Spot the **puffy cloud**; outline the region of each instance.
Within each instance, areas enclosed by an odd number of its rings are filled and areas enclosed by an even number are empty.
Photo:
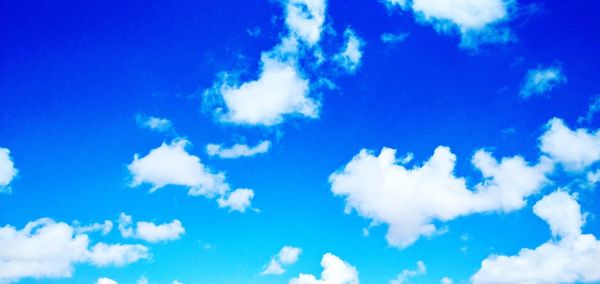
[[[561,69],[555,66],[553,67],[547,67],[549,68],[540,67],[528,71],[521,86],[520,96],[526,99],[534,95],[541,95],[545,93],[549,92],[557,86],[566,82],[567,78],[563,75]]]
[[[568,170],[577,171],[581,171],[600,160],[600,130],[592,132],[586,129],[580,129],[572,130],[567,127],[561,119],[553,118],[546,125],[546,131],[540,138],[540,147],[542,151],[550,156],[554,160],[560,163]]]
[[[152,150],[145,156],[140,158],[138,154],[134,154],[134,160],[127,166],[133,178],[131,186],[135,187],[147,182],[152,185],[151,192],[168,185],[188,186],[188,195],[196,196],[200,195],[212,198],[219,196],[217,200],[220,207],[230,207],[231,210],[243,212],[250,204],[250,202],[254,195],[253,191],[249,189],[237,189],[232,192],[230,187],[225,180],[225,174],[221,172],[216,173],[212,171],[201,162],[199,157],[190,154],[186,151],[186,147],[191,143],[183,138],[177,138],[169,144],[162,143],[162,145]]]
[[[250,207],[252,198],[254,197],[254,191],[250,189],[245,189],[237,189],[232,192],[228,193],[226,196],[222,196],[217,200],[219,207],[224,208],[229,208],[230,211],[238,211],[243,213],[246,209]]]
[[[154,117],[152,116],[137,115],[136,120],[139,126],[143,128],[149,129],[158,132],[166,132],[172,129],[172,125],[171,121],[165,118]]]
[[[117,284],[118,282],[112,279],[104,277],[102,277],[97,280],[96,284]]]
[[[320,280],[313,275],[307,274],[301,274],[297,277],[290,280],[289,284],[359,284],[358,273],[355,267],[344,261],[338,257],[330,253],[326,253],[321,260],[321,265],[323,269]]]
[[[392,284],[401,284],[406,283],[406,281],[410,278],[418,276],[423,275],[426,273],[426,268],[425,264],[421,261],[417,261],[417,268],[414,270],[409,270],[407,269],[402,271],[395,279],[390,281],[389,283]]]
[[[109,220],[107,220],[103,223],[96,223],[88,225],[82,225],[77,221],[74,222],[74,227],[73,225],[74,230],[77,234],[88,233],[100,231],[103,235],[107,235],[111,231],[113,227],[113,223]]]
[[[207,144],[206,149],[208,155],[213,156],[217,156],[221,158],[229,159],[233,159],[241,157],[249,157],[260,154],[266,153],[270,149],[271,143],[270,141],[261,141],[257,146],[251,147],[245,144],[236,144],[229,148],[225,148],[221,145],[217,144]]]
[[[456,32],[460,33],[461,37],[461,47],[468,48],[476,48],[481,43],[506,42],[511,39],[510,31],[506,28],[502,27],[502,23],[507,22],[511,17],[511,11],[514,7],[516,1],[508,0],[449,0],[445,1],[429,0],[386,0],[387,6],[398,6],[405,10],[411,10],[419,22],[433,25],[436,30],[443,33]]]
[[[219,91],[227,111],[217,110],[218,115],[222,121],[239,124],[270,126],[281,123],[286,115],[294,115],[315,118],[319,115],[319,103],[309,96],[309,80],[304,78],[294,63],[284,62],[276,58],[263,54],[261,61],[261,74],[257,80],[246,82],[238,86],[232,86],[226,83],[221,86]]]
[[[23,229],[19,230],[9,224],[0,228],[0,282],[8,282],[17,281],[23,278],[60,278],[71,277],[76,263],[88,263],[98,266],[122,266],[149,257],[148,249],[141,245],[130,245],[97,243],[90,249],[90,241],[88,235],[76,233],[73,227],[61,222],[56,222],[48,218],[44,218],[27,223]]]
[[[285,265],[291,265],[297,262],[298,258],[302,251],[300,248],[289,246],[284,246],[279,252],[276,256],[272,257],[269,263],[263,270],[260,275],[276,275],[283,274],[285,271],[282,266]]]
[[[448,147],[440,146],[434,152],[431,158],[420,166],[408,168],[398,162],[395,155],[396,151],[385,147],[377,157],[364,149],[340,171],[330,175],[331,189],[334,194],[345,198],[347,214],[354,210],[360,215],[371,220],[373,225],[388,224],[386,239],[390,245],[401,248],[409,246],[422,236],[429,236],[436,232],[435,221],[447,221],[461,216],[479,212],[502,211],[507,212],[524,207],[526,197],[538,191],[546,182],[545,173],[551,170],[550,162],[543,158],[536,166],[530,166],[519,156],[497,160],[484,150],[480,150],[473,155],[472,163],[483,176],[483,180],[475,186],[474,190],[468,189],[464,178],[455,176],[454,171],[456,157]]]
[[[9,149],[0,147],[0,192],[10,192],[10,188],[9,185],[16,175],[17,175],[18,171],[15,167],[14,163],[11,158]]]
[[[443,284],[453,284],[454,282],[451,278],[447,277],[443,277],[440,282]]]
[[[119,219],[119,229],[123,237],[128,238],[135,238],[154,243],[158,242],[175,240],[180,238],[185,232],[185,230],[180,221],[175,219],[169,223],[166,223],[158,225],[150,222],[140,221],[136,222],[135,228],[132,227],[132,217],[122,212]]]
[[[311,47],[320,41],[326,14],[326,0],[288,0],[284,2],[286,13],[285,22],[291,34],[296,38],[305,42]]]
[[[362,48],[364,44],[363,40],[359,38],[353,30],[349,28],[347,28],[344,33],[344,36],[346,40],[345,46],[343,48],[338,54],[334,56],[334,60],[343,68],[350,73],[354,73],[360,65],[362,56]]]
[[[127,166],[133,178],[131,186],[138,186],[144,183],[148,183],[152,185],[151,192],[168,185],[176,185],[189,187],[188,195],[203,195],[211,197],[215,195],[221,195],[229,190],[229,186],[225,182],[225,177],[223,173],[214,173],[203,164],[197,156],[191,155],[186,151],[186,147],[191,143],[185,139],[179,138],[172,141],[169,145],[164,143],[156,149],[151,150],[149,154],[141,158],[135,153],[134,160]]]
[[[534,207],[534,213],[548,223],[553,235],[556,239],[552,239],[534,249],[523,249],[515,256],[502,256],[492,255],[482,261],[481,268],[471,277],[472,283],[563,283],[586,282],[600,282],[600,271],[598,263],[600,256],[600,241],[590,234],[581,234],[581,228],[583,220],[579,205],[571,195],[561,191],[557,191],[541,199]]]

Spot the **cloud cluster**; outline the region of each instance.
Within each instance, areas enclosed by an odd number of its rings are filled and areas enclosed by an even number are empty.
[[[454,171],[456,157],[448,147],[440,146],[434,152],[431,158],[422,165],[410,168],[398,163],[393,149],[384,148],[377,157],[365,149],[356,156],[340,171],[330,175],[331,189],[334,194],[345,198],[347,214],[354,209],[359,215],[372,220],[373,224],[388,224],[386,239],[390,245],[401,248],[409,246],[422,236],[429,236],[436,232],[435,221],[447,221],[461,216],[479,212],[502,211],[507,212],[524,207],[526,197],[538,191],[546,182],[545,173],[551,169],[551,163],[544,158],[536,165],[530,165],[518,156],[503,159],[499,162],[488,152],[480,150],[475,153],[472,160],[474,166],[485,178],[472,189],[468,188],[464,178],[455,176]]]
[[[314,84],[303,66],[303,61],[308,61],[313,69],[319,67],[327,58],[319,46],[325,28],[327,5],[326,0],[286,0],[281,1],[285,11],[285,23],[287,31],[281,38],[279,44],[261,54],[260,71],[256,79],[240,82],[234,72],[226,72],[222,77],[205,95],[205,104],[209,105],[213,104],[214,114],[221,122],[241,125],[256,126],[272,126],[284,122],[287,117],[318,118],[321,103],[312,90]],[[354,72],[360,63],[361,55],[360,46],[362,45],[355,33],[348,29],[345,35],[347,41],[344,50],[332,59],[350,72]]]
[[[262,141],[254,147],[251,147],[245,144],[236,144],[228,148],[224,147],[223,145],[217,144],[208,144],[206,147],[207,154],[211,156],[217,156],[224,159],[233,159],[241,157],[249,157],[260,154],[266,153],[270,149],[271,143],[270,141]]]
[[[566,170],[575,171],[582,171],[600,160],[600,130],[592,131],[584,128],[573,130],[566,126],[563,120],[556,118],[552,118],[545,126],[546,132],[540,137],[541,150],[548,155],[555,161],[564,166]]]
[[[355,267],[344,261],[338,257],[330,253],[326,253],[322,258],[321,263],[323,270],[319,279],[313,275],[309,274],[301,274],[297,277],[290,280],[290,284],[359,284],[358,272]]]
[[[199,157],[189,154],[186,149],[190,142],[182,138],[177,138],[169,144],[164,143],[160,146],[152,150],[145,156],[141,157],[137,154],[134,155],[134,160],[127,166],[133,179],[131,186],[135,187],[145,183],[152,185],[151,192],[169,185],[183,186],[188,188],[188,195],[197,196],[205,196],[209,198],[219,197],[226,202],[219,202],[220,207],[225,207],[229,206],[231,210],[242,211],[250,205],[253,195],[253,191],[248,189],[238,189],[232,192],[225,179],[225,174],[221,172],[214,172],[202,163]],[[233,195],[235,201],[227,202]]]
[[[512,36],[510,30],[503,25],[512,18],[511,11],[515,9],[516,1],[512,0],[448,0],[444,1],[430,0],[384,0],[388,7],[399,7],[404,10],[413,12],[418,22],[431,25],[440,33],[453,33],[458,32],[461,36],[461,47],[466,48],[476,48],[483,43],[503,43],[511,40]]]
[[[300,248],[296,247],[288,246],[284,246],[279,252],[276,256],[272,257],[270,261],[266,266],[261,273],[261,275],[278,275],[283,274],[286,270],[282,267],[286,265],[291,265],[297,262],[298,258],[302,251]]]
[[[88,235],[76,233],[74,228],[64,223],[47,218],[44,218],[27,223],[24,228],[19,230],[9,224],[0,228],[0,282],[10,282],[17,281],[23,278],[60,278],[71,277],[75,264],[86,263],[101,267],[106,266],[123,266],[149,257],[148,248],[138,244],[115,244],[97,243],[90,248],[91,243]]]
[[[15,177],[19,171],[15,167],[13,160],[11,158],[9,149],[0,147],[0,193],[5,192],[10,192],[10,188],[9,185]]]
[[[119,231],[124,238],[134,238],[143,240],[152,243],[168,241],[179,239],[186,231],[179,220],[172,220],[171,222],[157,225],[151,222],[141,221],[136,222],[136,226],[132,228],[132,217],[124,213],[121,213],[119,219]]]
[[[525,99],[535,95],[541,95],[551,91],[553,89],[559,85],[563,84],[568,80],[557,65],[552,67],[540,67],[528,71],[521,86],[520,96]]]
[[[473,283],[559,283],[596,282],[600,281],[600,271],[598,263],[600,256],[600,241],[590,234],[582,234],[581,230],[584,220],[580,210],[580,206],[574,198],[565,192],[557,191],[541,199],[533,208],[536,215],[548,223],[553,236],[551,240],[534,249],[523,249],[515,256],[503,256],[491,255],[482,262],[481,267],[471,278]]]

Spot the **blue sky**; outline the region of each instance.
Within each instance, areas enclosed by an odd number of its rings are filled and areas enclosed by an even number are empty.
[[[1,1],[0,7],[0,283],[108,283],[102,276],[119,283],[175,283],[400,283],[445,283],[600,282],[600,248],[599,193],[600,134],[596,112],[600,109],[600,36],[596,28],[600,4],[583,1],[452,0],[445,3],[428,0],[383,0],[179,1],[175,4],[155,1],[46,2]],[[588,259],[569,249],[585,239]],[[106,244],[111,252],[104,255],[94,249],[98,243]],[[562,259],[565,263],[552,266],[543,259]],[[513,256],[504,263],[492,255]],[[533,252],[528,256],[519,253],[525,247]],[[27,223],[38,229],[27,232]]]

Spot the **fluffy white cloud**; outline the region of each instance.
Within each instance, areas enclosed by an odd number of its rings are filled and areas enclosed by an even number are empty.
[[[219,207],[224,208],[229,208],[230,211],[238,211],[243,213],[246,209],[250,207],[252,198],[254,197],[254,191],[250,189],[246,189],[242,188],[243,189],[237,189],[231,192],[226,195],[222,196],[217,200]]]
[[[314,118],[318,117],[319,103],[309,96],[309,80],[304,78],[294,63],[281,61],[263,53],[261,61],[261,74],[257,80],[244,83],[238,86],[234,85],[223,84],[219,90],[227,110],[218,114],[222,121],[240,124],[272,126],[281,123],[286,115],[294,115]]]
[[[326,14],[326,0],[288,0],[284,1],[286,8],[286,15],[285,22],[291,34],[296,38],[305,42],[311,47],[320,41]]]
[[[261,275],[276,275],[283,274],[285,271],[282,266],[285,265],[291,265],[297,262],[298,258],[302,251],[300,248],[289,246],[284,246],[279,252],[279,253],[270,260],[269,264],[265,267],[261,273]]]
[[[572,130],[567,127],[561,119],[553,118],[546,125],[546,130],[540,139],[542,151],[550,156],[554,160],[562,164],[568,170],[577,171],[581,171],[600,160],[600,130],[595,131],[590,131],[586,129],[580,129]]]
[[[0,282],[8,282],[17,281],[23,278],[64,278],[72,275],[76,263],[88,263],[98,266],[105,266],[110,265],[121,266],[149,257],[148,249],[141,245],[130,245],[97,243],[90,249],[90,240],[86,234],[77,234],[72,227],[62,222],[58,223],[48,218],[44,218],[27,223],[23,229],[19,230],[12,226],[8,225],[0,228]]]
[[[150,222],[140,221],[136,222],[135,228],[131,226],[132,224],[132,217],[122,212],[119,219],[119,229],[123,237],[128,238],[135,238],[144,240],[148,242],[157,243],[155,242],[169,241],[178,239],[186,232],[180,221],[175,219],[169,223],[166,223],[158,225]]]
[[[447,221],[465,215],[479,212],[502,211],[507,212],[524,207],[526,197],[538,191],[546,182],[545,173],[551,170],[551,162],[542,158],[537,165],[531,166],[518,156],[496,160],[488,152],[480,150],[473,155],[472,163],[482,174],[484,179],[471,190],[467,188],[464,178],[455,176],[454,171],[456,157],[448,147],[439,146],[434,152],[433,156],[421,166],[410,168],[398,163],[393,149],[384,148],[377,157],[364,149],[356,156],[340,171],[330,175],[331,189],[334,194],[345,198],[347,214],[355,210],[359,215],[372,220],[373,225],[388,224],[387,240],[390,245],[401,248],[409,246],[422,236],[428,236],[436,232],[435,221]]]
[[[10,192],[10,189],[9,185],[16,175],[17,175],[18,171],[15,167],[14,163],[11,158],[9,149],[0,147],[0,193],[5,191]]]
[[[136,118],[137,123],[140,127],[149,129],[158,132],[166,132],[172,129],[172,125],[171,121],[165,118],[154,117],[152,116],[137,115]]]
[[[99,231],[103,234],[101,235],[107,235],[111,231],[113,227],[113,223],[109,220],[107,220],[103,223],[96,223],[88,225],[82,225],[77,221],[74,222],[73,225],[74,230],[77,234],[88,233]]]
[[[397,277],[389,282],[391,284],[401,284],[406,283],[406,281],[410,278],[418,276],[423,275],[426,273],[426,268],[425,264],[421,261],[417,261],[417,267],[415,270],[411,270],[407,269],[402,271]]]
[[[216,144],[207,144],[206,149],[208,155],[213,156],[217,156],[221,158],[229,159],[233,159],[241,157],[249,157],[260,154],[266,153],[270,149],[271,143],[270,141],[261,141],[257,146],[251,147],[245,144],[236,144],[228,148],[224,148],[222,145]]]
[[[349,28],[347,28],[344,33],[344,36],[346,41],[345,45],[342,50],[338,54],[334,56],[334,60],[343,68],[350,73],[354,73],[360,65],[362,56],[362,48],[364,44],[363,40],[359,38],[353,30]]]
[[[151,150],[149,154],[141,158],[135,153],[134,160],[127,166],[133,178],[131,186],[138,186],[144,183],[148,183],[152,185],[151,192],[168,185],[176,185],[189,187],[188,195],[204,195],[210,197],[223,194],[229,190],[229,186],[225,182],[225,177],[223,173],[214,173],[203,164],[197,156],[191,155],[186,151],[186,147],[191,143],[183,138],[177,138],[169,144],[164,143],[156,149]]]
[[[444,1],[432,0],[386,0],[387,6],[398,6],[405,10],[411,10],[419,22],[433,25],[438,32],[446,33],[455,31],[461,34],[461,46],[465,48],[477,48],[479,43],[505,42],[510,40],[511,36],[508,29],[501,27],[501,24],[511,19],[511,11],[514,7],[515,1],[511,0],[448,0]]]
[[[557,191],[545,197],[534,206],[534,213],[546,221],[549,225],[553,235],[558,239],[552,239],[538,247],[534,249],[522,249],[517,256],[503,256],[491,255],[482,262],[481,267],[471,278],[473,283],[559,283],[596,282],[600,281],[600,267],[598,263],[600,256],[600,241],[590,234],[581,234],[581,227],[584,219],[580,211],[580,207],[573,197],[563,191]]]
[[[323,269],[320,280],[313,275],[309,274],[301,274],[297,277],[290,280],[289,284],[359,284],[358,273],[355,267],[344,261],[338,257],[330,253],[326,253],[321,260],[321,265]]]
[[[96,284],[116,284],[119,283],[114,280],[109,278],[103,277],[102,277],[97,280]]]
[[[550,91],[557,86],[566,82],[567,80],[559,67],[549,67],[547,68],[541,67],[527,71],[524,81],[521,87],[520,96],[526,99],[534,95],[541,95]]]

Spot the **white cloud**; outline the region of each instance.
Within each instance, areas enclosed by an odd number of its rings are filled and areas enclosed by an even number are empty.
[[[183,283],[177,280],[175,280],[171,283],[174,284],[181,284]]]
[[[237,189],[231,192],[226,195],[222,196],[217,200],[219,207],[224,208],[229,208],[229,211],[238,211],[243,213],[246,209],[250,207],[252,198],[254,197],[254,190],[249,189],[240,188],[242,189]]]
[[[442,283],[440,284],[453,284],[454,282],[451,278],[447,277],[443,277],[440,282]]]
[[[116,284],[119,283],[114,280],[109,278],[103,277],[102,277],[97,280],[96,284]]]
[[[401,42],[406,40],[406,38],[411,34],[407,33],[401,33],[397,34],[389,33],[385,33],[381,35],[380,40],[384,43],[389,43],[391,44]]]
[[[421,261],[417,261],[417,268],[414,270],[409,270],[407,269],[402,271],[395,279],[390,281],[389,283],[392,284],[401,284],[406,283],[406,281],[410,278],[418,276],[423,275],[426,273],[426,268],[425,264]]]
[[[586,129],[580,129],[572,130],[567,127],[561,119],[553,118],[546,125],[546,132],[540,137],[541,150],[557,162],[561,163],[567,170],[576,171],[581,171],[585,169],[600,160],[600,129],[594,132]]]
[[[98,266],[122,266],[149,257],[148,249],[141,245],[130,245],[97,243],[90,249],[90,240],[86,234],[77,234],[72,227],[62,222],[58,223],[48,218],[44,218],[27,223],[23,229],[19,230],[12,226],[8,225],[0,228],[0,282],[8,282],[17,281],[23,278],[62,278],[71,277],[76,263],[88,263]]]
[[[5,192],[10,192],[10,189],[9,185],[16,175],[17,175],[18,171],[15,167],[14,163],[11,158],[9,149],[0,147],[0,193]]]
[[[360,65],[362,56],[362,48],[364,44],[363,40],[357,36],[355,32],[351,28],[346,28],[344,33],[344,37],[346,41],[345,45],[339,53],[334,56],[334,60],[343,68],[350,73],[354,73]]]
[[[107,235],[111,231],[113,227],[113,223],[109,220],[107,220],[103,223],[96,223],[88,225],[82,225],[77,221],[73,222],[73,226],[75,233],[80,234],[85,233],[89,233],[99,231],[103,234],[101,235]]]
[[[208,155],[213,156],[217,156],[221,158],[229,159],[233,159],[241,157],[249,157],[260,154],[266,153],[270,149],[271,143],[270,141],[261,141],[257,146],[251,147],[245,144],[236,144],[228,148],[224,148],[223,145],[215,144],[207,144],[206,149]]]
[[[150,222],[140,221],[136,222],[135,228],[131,226],[132,224],[132,217],[122,212],[119,219],[119,230],[124,238],[134,238],[153,243],[159,242],[177,240],[186,232],[184,228],[179,220],[175,219],[168,223],[157,225]]]
[[[521,86],[520,96],[526,99],[532,96],[537,95],[541,95],[551,91],[553,89],[559,85],[564,84],[567,80],[559,67],[553,66],[555,67],[547,67],[549,68],[540,67],[528,71]]]
[[[149,129],[158,132],[166,132],[172,129],[172,125],[171,121],[165,118],[154,117],[154,116],[137,115],[136,120],[139,126],[143,128]]]
[[[148,284],[149,282],[146,276],[142,276],[137,280],[137,284]]]
[[[321,265],[323,269],[320,280],[313,275],[309,274],[301,274],[297,277],[290,280],[290,284],[359,284],[358,273],[356,268],[331,253],[326,253],[321,260]]]
[[[386,0],[387,6],[398,6],[405,10],[411,10],[419,22],[432,25],[437,31],[443,33],[458,32],[461,36],[461,47],[468,48],[476,48],[481,43],[508,42],[511,38],[510,31],[501,25],[511,19],[511,11],[515,5],[515,1],[509,0],[448,0],[444,1],[432,0]]]
[[[326,0],[289,0],[284,1],[286,8],[286,15],[285,22],[291,34],[298,39],[307,43],[307,45],[312,46],[320,41],[326,14]]]
[[[225,181],[225,177],[223,173],[214,173],[203,164],[197,156],[191,155],[186,151],[186,147],[191,143],[183,138],[177,138],[169,144],[164,143],[158,148],[151,150],[149,154],[141,158],[136,154],[133,161],[127,166],[133,178],[132,186],[138,186],[144,183],[148,183],[152,185],[151,192],[168,185],[176,185],[189,187],[188,195],[204,195],[210,197],[223,194],[229,190],[229,186]]]
[[[586,282],[600,282],[600,269],[598,269],[598,259],[600,259],[600,241],[590,234],[581,234],[581,226],[583,222],[583,217],[580,211],[580,207],[573,197],[562,191],[557,191],[545,197],[534,206],[534,213],[549,223],[553,236],[558,239],[552,239],[534,249],[523,249],[515,256],[504,256],[492,255],[482,261],[481,268],[471,277],[472,283],[563,283]]]
[[[456,156],[446,147],[440,146],[434,152],[433,156],[421,166],[410,168],[398,163],[393,149],[384,148],[377,157],[364,149],[356,156],[340,171],[330,175],[331,189],[334,194],[345,198],[347,214],[354,210],[360,215],[369,219],[375,224],[388,224],[387,240],[390,245],[401,248],[409,246],[422,236],[430,236],[436,232],[435,221],[447,221],[461,216],[479,212],[502,211],[507,212],[524,207],[526,197],[538,191],[546,182],[545,173],[551,170],[551,163],[543,158],[536,166],[530,166],[519,156],[505,158],[498,162],[488,152],[480,150],[473,155],[472,163],[482,174],[484,178],[473,190],[468,190],[464,178],[455,176],[454,171]]]
[[[284,246],[279,252],[279,253],[270,260],[269,264],[265,267],[261,273],[261,275],[276,275],[283,274],[285,271],[282,266],[285,265],[291,265],[297,262],[298,258],[302,251],[300,248],[296,247],[288,246]]]

